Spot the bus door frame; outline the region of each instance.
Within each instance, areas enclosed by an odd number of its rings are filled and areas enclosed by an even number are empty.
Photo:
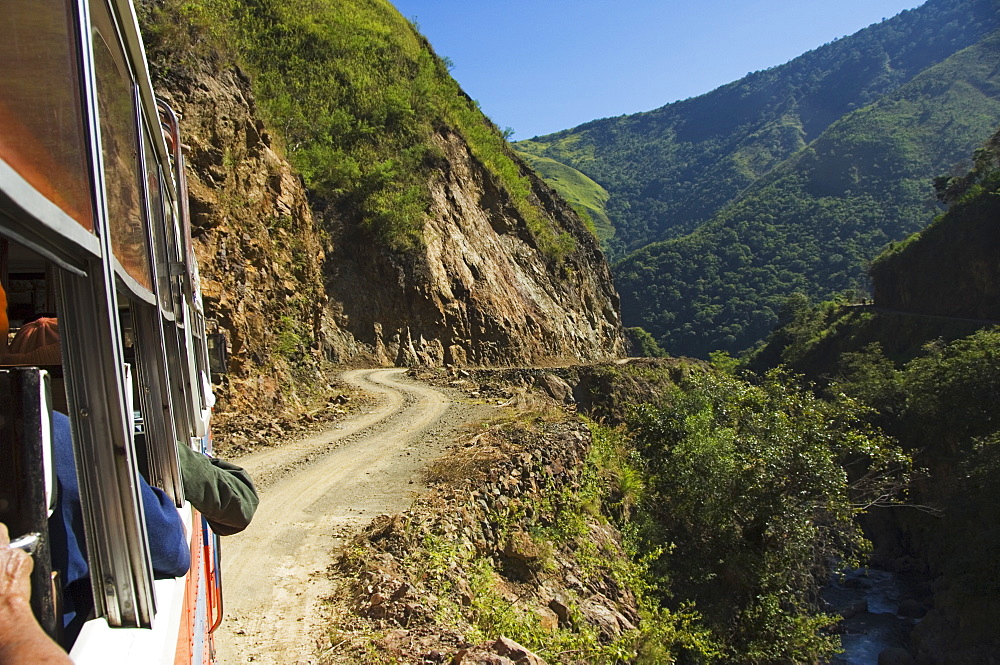
[[[48,519],[55,506],[56,483],[54,462],[52,454],[52,398],[48,371],[34,367],[12,367],[0,369],[0,396],[6,405],[5,413],[13,417],[0,419],[0,455],[5,462],[0,467],[0,520],[7,525],[11,538],[36,532],[41,535],[33,552],[34,564],[31,576],[31,607],[42,628],[57,641],[61,638],[62,626],[59,590],[62,584],[54,575],[51,564]]]

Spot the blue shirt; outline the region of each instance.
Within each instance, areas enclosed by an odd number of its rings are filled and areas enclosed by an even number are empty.
[[[75,638],[71,623],[78,630],[92,606],[80,496],[68,416],[54,411],[53,416],[53,455],[57,479],[57,505],[49,521],[49,532],[53,569],[60,571],[64,593],[64,623]],[[181,519],[171,499],[161,490],[151,486],[140,477],[140,490],[154,576],[158,579],[178,577],[186,574],[190,566],[190,552]]]

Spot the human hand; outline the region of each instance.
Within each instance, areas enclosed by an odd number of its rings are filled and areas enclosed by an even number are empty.
[[[21,549],[13,549],[9,547],[10,540],[6,524],[0,523],[0,596],[15,596],[20,597],[27,601],[30,597],[30,575],[33,569],[33,558]]]
[[[20,549],[10,547],[9,533],[5,524],[0,523],[0,665],[73,665],[63,649],[45,633],[36,620],[30,608],[30,575],[33,569],[33,558]]]

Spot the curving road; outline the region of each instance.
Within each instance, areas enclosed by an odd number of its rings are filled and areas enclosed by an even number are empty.
[[[262,499],[251,526],[244,533],[222,540],[225,619],[215,636],[220,665],[234,665],[249,662],[277,665],[313,664],[314,636],[321,628],[323,599],[333,592],[325,572],[331,562],[331,551],[341,540],[377,515],[405,511],[421,486],[419,473],[427,461],[437,457],[451,440],[454,427],[442,421],[446,415],[459,416],[448,408],[455,406],[443,392],[406,379],[401,368],[347,371],[343,380],[378,397],[378,406],[316,436],[296,443],[252,453],[238,461],[255,477]]]

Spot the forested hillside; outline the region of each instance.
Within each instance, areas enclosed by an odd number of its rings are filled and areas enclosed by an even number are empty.
[[[1000,123],[1000,33],[931,68],[894,93],[837,121],[815,141],[765,176],[692,234],[646,246],[615,265],[626,321],[647,328],[669,352],[704,356],[716,349],[741,351],[765,336],[775,324],[783,302],[791,293],[802,292],[815,299],[848,289],[865,290],[864,267],[888,242],[901,240],[924,225],[935,213],[933,178],[968,156]]]
[[[919,661],[960,665],[992,662],[999,644],[995,627],[1000,617],[1000,597],[995,553],[1000,540],[1000,506],[995,489],[1000,478],[1000,429],[994,412],[1000,389],[1000,315],[1000,231],[1000,131],[975,153],[973,168],[966,173],[936,180],[937,195],[949,208],[927,228],[882,254],[871,268],[875,297],[874,306],[860,307],[828,302],[810,308],[801,302],[785,325],[774,333],[752,363],[760,371],[781,362],[802,373],[830,396],[849,395],[873,408],[865,417],[912,452],[923,477],[910,490],[909,503],[920,508],[871,515],[866,526],[874,541],[877,562],[917,579],[929,589],[930,611],[915,630],[911,650]]]
[[[753,74],[709,94],[637,115],[596,121],[565,132],[518,143],[518,149],[562,161],[586,174],[610,192],[606,210],[616,232],[606,245],[617,255],[636,250],[614,267],[626,324],[645,327],[671,353],[703,356],[715,349],[737,351],[752,345],[774,327],[784,298],[798,290],[815,297],[864,285],[864,265],[889,241],[900,240],[926,222],[934,206],[931,178],[948,170],[984,140],[1000,121],[1000,47],[993,33],[1000,25],[1000,11],[994,3],[971,0],[932,0],[921,7],[817,49],[785,65]]]

